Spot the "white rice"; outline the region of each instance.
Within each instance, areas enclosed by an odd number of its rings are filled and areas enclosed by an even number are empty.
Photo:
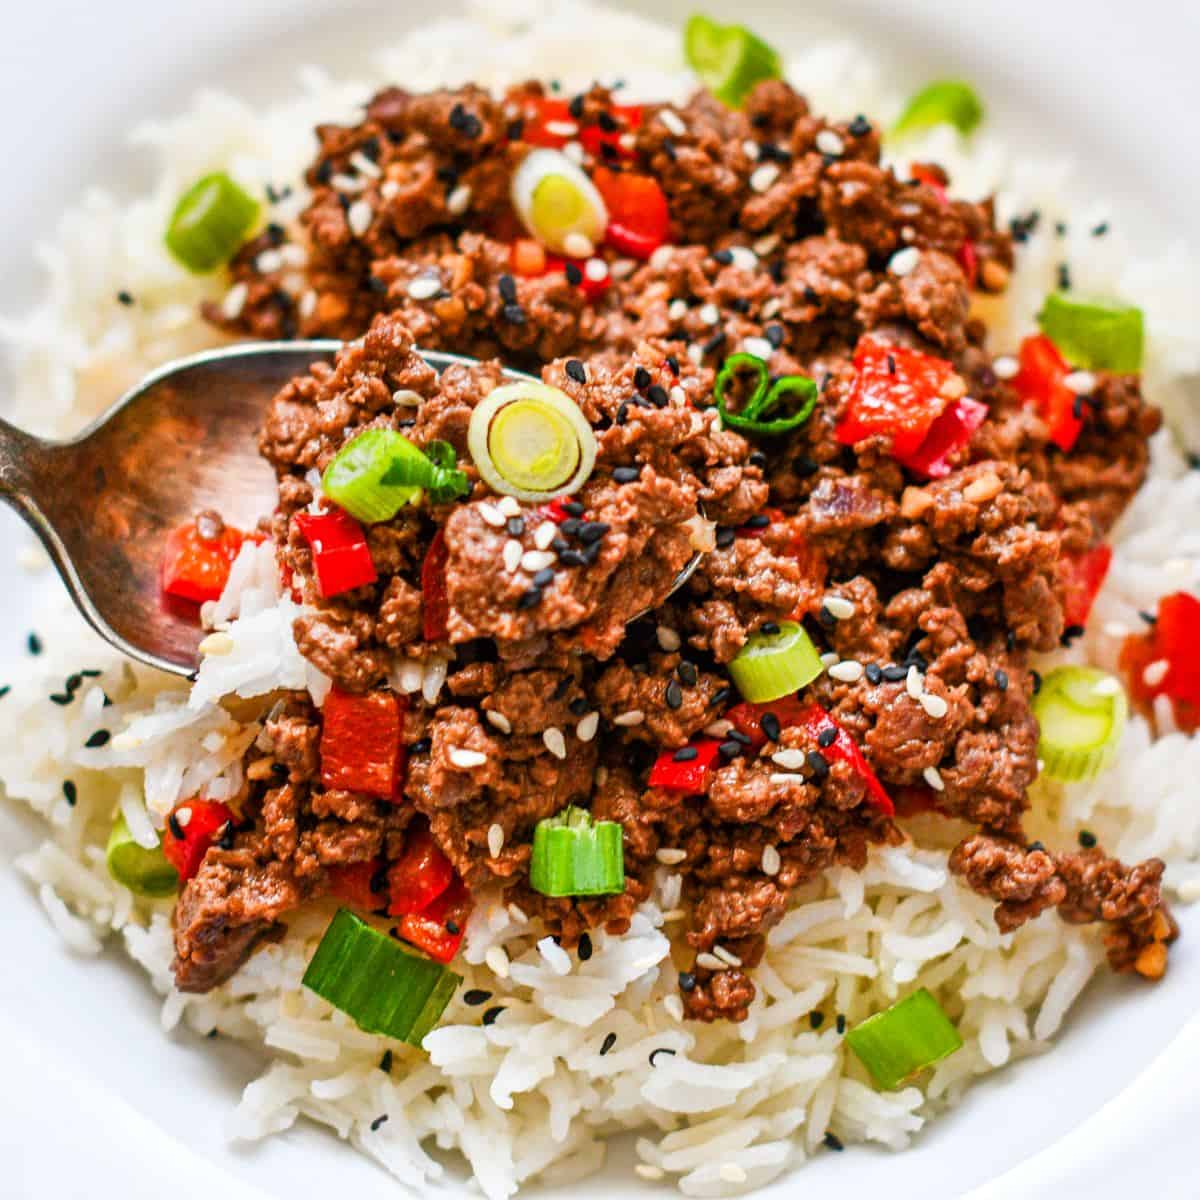
[[[680,1024],[677,995],[680,878],[666,866],[624,938],[595,933],[589,961],[568,954],[496,898],[483,898],[470,922],[462,969],[468,978],[421,1052],[362,1032],[299,983],[331,910],[295,913],[284,942],[264,947],[228,985],[201,997],[171,991],[169,902],[137,903],[105,873],[102,845],[118,807],[138,840],[149,841],[173,804],[201,791],[216,799],[238,788],[241,755],[260,729],[238,723],[216,701],[306,686],[320,704],[329,683],[299,656],[289,634],[295,606],[278,592],[269,549],[244,550],[225,596],[204,614],[217,635],[193,689],[123,662],[64,608],[41,624],[46,650],[4,701],[8,736],[0,742],[0,781],[47,820],[48,840],[18,863],[69,950],[93,955],[113,933],[163,996],[162,1024],[221,1034],[273,1052],[273,1064],[246,1089],[229,1125],[232,1138],[261,1139],[305,1117],[325,1124],[414,1189],[446,1177],[434,1150],[461,1150],[486,1196],[499,1200],[535,1178],[561,1185],[602,1166],[607,1133],[636,1129],[641,1178],[670,1178],[688,1196],[734,1195],[763,1185],[817,1152],[826,1135],[898,1149],[979,1076],[1045,1047],[1104,958],[1096,929],[1066,926],[1051,913],[1001,937],[987,902],[964,888],[945,868],[949,831],[932,821],[921,826],[920,843],[875,851],[863,874],[836,868],[804,889],[770,938],[749,1020],[737,1026]],[[556,2],[534,22],[509,28],[493,15],[430,25],[365,62],[361,79],[337,82],[315,68],[301,72],[297,94],[262,111],[215,92],[198,96],[182,114],[139,127],[133,139],[158,156],[156,189],[126,204],[95,188],[64,217],[53,243],[38,250],[50,277],[45,301],[29,316],[0,322],[16,356],[16,419],[46,432],[71,431],[155,364],[219,339],[195,314],[200,298],[221,298],[220,284],[183,274],[162,252],[160,233],[173,198],[200,172],[222,166],[250,185],[292,185],[273,217],[290,220],[306,202],[300,179],[316,121],[349,118],[375,86],[398,79],[411,89],[474,79],[495,86],[534,74],[582,87],[592,75],[626,78],[631,95],[683,97],[691,84],[680,64],[679,33],[627,15]],[[1179,429],[1200,443],[1200,416],[1185,405],[1184,377],[1200,368],[1200,340],[1188,323],[1200,306],[1194,265],[1179,248],[1155,262],[1135,257],[1118,233],[1091,237],[1104,208],[1069,209],[1070,166],[1008,151],[985,131],[969,144],[940,128],[902,155],[945,162],[961,194],[999,193],[1000,219],[1036,208],[1042,214],[1004,303],[988,303],[997,351],[1014,350],[1065,256],[1081,289],[1119,294],[1147,311],[1147,389]],[[1155,741],[1145,720],[1134,716],[1115,768],[1088,785],[1038,787],[1031,827],[1048,844],[1065,849],[1086,826],[1123,858],[1165,857],[1170,883],[1191,899],[1200,891],[1200,811],[1187,791],[1200,772],[1200,740],[1172,731]],[[1117,532],[1113,567],[1086,639],[1066,655],[1112,666],[1123,635],[1164,592],[1198,585],[1200,484],[1165,435],[1156,440],[1153,476]],[[918,1086],[881,1094],[845,1047],[834,1017],[854,1023],[918,985],[932,989],[957,1023],[966,1044]],[[812,45],[789,63],[789,77],[834,115],[894,116],[900,100],[882,87],[869,57],[851,45]],[[402,661],[393,684],[434,700],[446,677],[447,663]],[[103,670],[67,708],[46,699],[81,665]],[[483,988],[504,1011],[486,1027],[462,995]],[[84,745],[102,727],[116,735],[106,747]],[[137,297],[131,308],[112,302],[120,287]],[[590,55],[577,55],[579,29],[587,26]],[[79,788],[74,807],[63,796],[66,777]],[[379,1068],[385,1048],[395,1056],[390,1075]]]

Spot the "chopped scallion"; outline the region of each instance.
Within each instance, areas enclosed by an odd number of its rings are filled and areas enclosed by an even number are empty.
[[[846,1041],[880,1087],[888,1090],[896,1088],[918,1072],[944,1059],[962,1046],[962,1038],[937,1001],[927,989],[922,988],[889,1008],[868,1018],[846,1034]]]
[[[360,1028],[419,1046],[425,1035],[434,1028],[462,978],[439,963],[411,953],[347,910],[340,909],[327,929],[303,977],[302,984],[351,1017]]]
[[[554,817],[541,820],[535,829],[530,870],[530,886],[541,894],[554,897],[614,894],[624,891],[623,830],[619,823],[610,821],[594,821],[586,810],[571,806]]]
[[[802,626],[794,621],[779,622],[778,632],[770,634],[760,632],[752,634],[745,645],[729,665],[730,674],[744,699],[753,703],[769,702],[794,692],[809,684],[823,672],[824,668],[819,652]]]
[[[979,96],[969,84],[959,80],[943,80],[931,83],[911,97],[893,128],[893,134],[898,135],[921,131],[940,124],[951,124],[963,135],[970,134],[982,121],[985,110]]]
[[[1047,296],[1038,318],[1040,327],[1072,365],[1089,370],[1109,370],[1122,373],[1140,372],[1143,358],[1144,323],[1142,310],[1113,301],[1081,298],[1070,293],[1055,292]]]
[[[165,237],[168,250],[185,268],[194,273],[209,272],[229,261],[254,226],[259,214],[259,204],[223,171],[204,176],[190,187],[179,200],[169,222]]]
[[[1125,693],[1118,679],[1096,668],[1065,665],[1043,676],[1042,685],[1031,704],[1040,726],[1039,755],[1049,778],[1065,781],[1078,781],[1096,776],[1111,763],[1123,734],[1128,707]]]
[[[740,107],[753,87],[762,80],[778,78],[783,74],[779,54],[750,30],[740,25],[720,25],[702,14],[695,14],[688,20],[685,30],[685,56],[688,64],[718,100],[730,107]]]
[[[163,897],[174,894],[179,889],[179,875],[175,868],[167,861],[160,844],[152,848],[144,847],[134,840],[123,815],[117,815],[106,846],[106,864],[111,877],[136,894],[151,897]]]

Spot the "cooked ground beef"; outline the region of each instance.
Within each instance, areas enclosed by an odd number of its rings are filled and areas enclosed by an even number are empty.
[[[357,126],[320,126],[308,205],[297,224],[247,243],[231,267],[248,294],[237,318],[208,313],[238,335],[355,339],[279,392],[266,416],[260,447],[279,477],[280,505],[271,523],[282,570],[305,609],[294,629],[299,650],[345,692],[364,693],[445,670],[447,684],[432,703],[412,694],[403,720],[408,766],[395,804],[323,784],[320,712],[301,695],[277,703],[253,752],[233,849],[213,848],[180,899],[176,920],[179,986],[198,991],[228,976],[289,908],[338,886],[340,868],[395,861],[413,828],[426,828],[470,889],[493,885],[571,948],[595,925],[621,933],[663,862],[682,873],[696,963],[681,984],[690,1017],[743,1019],[754,996],[753,970],[794,889],[833,863],[862,868],[871,844],[897,844],[905,835],[874,798],[864,771],[794,713],[762,711],[759,739],[732,725],[728,665],[752,634],[785,619],[803,620],[820,648],[850,665],[805,691],[851,737],[888,793],[979,827],[952,855],[951,868],[996,903],[1003,930],[1055,906],[1066,921],[1104,921],[1112,966],[1157,978],[1176,928],[1160,897],[1160,862],[1127,868],[1099,851],[1056,855],[1026,844],[1021,825],[1038,764],[1030,655],[1056,647],[1063,632],[1064,563],[1100,543],[1142,481],[1158,413],[1142,399],[1137,378],[1098,374],[1075,449],[1059,450],[1041,416],[995,371],[970,290],[1003,290],[1014,258],[1009,237],[995,227],[991,204],[946,199],[944,172],[925,163],[907,180],[880,165],[879,136],[866,120],[830,126],[783,82],[768,82],[733,112],[702,92],[664,121],[652,105],[624,144],[581,136],[583,168],[632,170],[656,179],[669,206],[673,241],[641,262],[599,249],[602,270],[515,274],[509,178],[527,151],[543,90],[531,83],[496,99],[475,87],[418,95],[392,88],[375,97]],[[322,596],[298,517],[315,505],[314,477],[354,435],[378,426],[453,446],[472,488],[461,502],[410,506],[366,533],[378,581],[329,599]],[[471,465],[466,439],[472,410],[502,378],[502,363],[532,371],[575,401],[597,434],[597,466],[568,506],[501,505]],[[933,480],[904,468],[883,435],[844,445],[836,435],[856,389],[855,352],[867,344],[934,355],[952,368],[943,395],[979,400],[987,419]],[[533,828],[571,803],[625,828],[626,892],[579,901],[541,896],[527,882]],[[786,436],[749,440],[724,427],[714,407],[715,371],[746,344],[768,348],[772,375],[807,374],[820,388],[812,418]],[[689,745],[717,739],[721,750],[700,786],[650,787],[650,767]],[[431,586],[422,571],[436,537],[444,551],[445,629],[425,640]],[[613,98],[599,87],[574,102],[582,130],[602,129]],[[436,374],[413,345],[479,358]],[[279,270],[260,271],[260,251],[286,243],[300,247]],[[822,154],[817,135],[832,129],[843,151]],[[679,591],[676,576],[700,552],[698,567]]]

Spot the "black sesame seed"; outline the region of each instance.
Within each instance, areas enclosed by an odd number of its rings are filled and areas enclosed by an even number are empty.
[[[611,527],[608,523],[593,521],[584,521],[577,532],[579,540],[586,543],[592,543],[600,541],[609,531]]]
[[[385,1051],[380,1061],[379,1069],[386,1074],[390,1074],[393,1063],[393,1053],[390,1049]]]
[[[564,269],[565,276],[568,282],[574,286],[577,286],[582,283],[583,275],[581,268],[576,263],[567,263]]]
[[[837,728],[831,727],[822,730],[819,734],[817,740],[819,746],[823,748],[828,748],[837,740],[838,732]]]
[[[316,167],[314,171],[314,178],[320,183],[325,185],[329,184],[333,174],[333,164],[328,160],[322,160]]]
[[[517,119],[512,121],[507,125],[506,132],[507,138],[511,141],[521,141],[524,131],[524,119]]]
[[[1039,672],[1031,669],[1030,674],[1032,682],[1033,694],[1036,695],[1040,692],[1042,684],[1042,678]]]
[[[496,1005],[486,1010],[483,1015],[481,1023],[485,1026],[491,1026],[497,1019],[504,1010],[504,1005]]]
[[[124,306],[132,306],[134,303],[134,297],[128,290],[119,290],[116,297],[119,303]]]
[[[370,1124],[370,1128],[372,1132],[378,1131],[389,1119],[388,1114],[385,1113],[374,1119]]]
[[[653,384],[645,390],[646,398],[657,408],[663,408],[667,406],[668,402],[668,394],[665,388],[658,384]]]
[[[604,1038],[599,1051],[599,1056],[605,1056],[611,1050],[617,1039],[617,1035],[613,1032],[609,1032]]]
[[[30,632],[27,638],[27,649],[30,654],[36,656],[41,654],[43,650],[43,643],[40,637],[36,633]]]
[[[506,525],[506,532],[511,536],[515,538],[521,537],[525,531],[525,522],[523,517],[517,516],[507,518]]]
[[[536,606],[541,603],[543,596],[542,590],[537,587],[531,587],[522,594],[517,603],[518,610],[526,610]]]
[[[718,350],[724,343],[726,339],[726,334],[724,330],[720,330],[702,344],[702,349],[704,354],[711,354]]]
[[[409,750],[409,754],[420,754],[428,752],[431,748],[431,738],[427,737],[423,737],[410,745]]]
[[[1092,228],[1091,233],[1092,237],[1103,237],[1109,232],[1109,222],[1105,221],[1098,224]]]
[[[810,1027],[814,1030],[820,1029],[824,1022],[824,1014],[818,1010],[814,1010],[809,1013],[809,1021]]]
[[[765,712],[761,718],[760,724],[763,734],[772,742],[777,741],[781,735],[781,724],[777,715],[772,712]]]
[[[85,743],[86,748],[100,748],[107,744],[111,738],[111,732],[105,729],[99,729],[89,736]]]
[[[1069,265],[1065,262],[1059,264],[1057,269],[1058,285],[1060,290],[1067,291],[1071,289],[1071,277]]]
[[[0,685],[0,699],[1,699],[8,695],[11,690],[11,685]]]
[[[1001,668],[997,668],[994,672],[993,678],[996,686],[1001,692],[1006,691],[1009,683],[1009,678],[1007,673]]]
[[[889,354],[887,356],[887,366],[889,375],[895,375],[896,371],[896,363],[893,355]]]
[[[77,786],[73,780],[68,779],[63,781],[62,788],[63,794],[66,801],[69,806],[74,807],[78,797]]]
[[[615,417],[615,421],[618,426],[624,426],[628,418],[629,403],[624,401],[618,406]]]
[[[537,571],[532,578],[532,583],[534,587],[544,588],[550,584],[554,578],[554,570],[550,567],[546,567]]]
[[[834,1134],[828,1131],[824,1134],[823,1141],[825,1146],[833,1151],[840,1152],[844,1150],[844,1143]]]
[[[1078,835],[1078,841],[1081,846],[1088,849],[1096,847],[1097,842],[1097,838],[1095,834],[1087,830],[1081,830]]]
[[[674,752],[671,759],[676,762],[694,761],[698,756],[698,751],[696,747],[692,746],[685,746]]]
[[[694,990],[697,982],[695,975],[691,972],[680,972],[678,979],[679,989],[684,992],[690,992]]]
[[[772,637],[780,634],[780,627],[777,622],[769,621],[763,623],[760,628],[760,632],[767,636]]]
[[[53,693],[48,696],[50,700],[57,705],[64,706],[71,703],[75,697],[70,693]]]
[[[724,685],[712,696],[712,704],[718,706],[722,705],[733,696],[732,688],[728,685]]]
[[[846,1029],[846,1018],[844,1014],[838,1014],[836,1020],[836,1030],[838,1034],[843,1034]]]
[[[863,115],[859,114],[851,121],[847,127],[847,132],[854,137],[862,137],[868,135],[872,130],[871,122]]]
[[[769,461],[765,453],[756,449],[748,457],[748,462],[751,466],[755,466],[764,469],[769,465]]]
[[[669,681],[665,690],[665,701],[668,707],[673,710],[677,710],[682,706],[683,700],[682,690],[679,684],[676,680]],[[696,753],[693,748],[689,757],[694,758]]]
[[[478,1006],[484,1004],[493,994],[489,991],[477,988],[468,990],[463,996],[464,1002],[470,1006]]]
[[[723,249],[713,253],[712,257],[718,263],[722,265],[731,265],[733,262],[733,255],[731,250]]]
[[[176,813],[173,812],[168,815],[167,824],[172,836],[179,840],[183,840],[185,836],[184,828],[180,825]]]
[[[1060,640],[1060,644],[1065,647],[1069,647],[1071,644],[1085,633],[1084,626],[1076,624],[1065,626]]]
[[[1030,852],[1045,852],[1045,845],[1040,840],[1036,840],[1029,843],[1026,849]]]
[[[569,517],[560,523],[560,530],[567,536],[575,536],[583,523],[578,517]]]
[[[581,961],[587,961],[592,957],[593,951],[593,945],[589,934],[585,931],[581,936],[577,947],[578,956]]]
[[[511,304],[517,302],[517,288],[515,279],[512,275],[507,273],[500,276],[498,282],[498,288],[501,298],[507,303]]]
[[[449,123],[451,127],[465,136],[473,139],[478,137],[482,131],[482,123],[476,115],[466,110],[461,102],[454,105],[449,117]]]
[[[883,677],[882,669],[875,663],[868,663],[865,667],[865,674],[870,684],[875,685],[880,683]]]
[[[639,365],[635,370],[634,375],[634,385],[639,390],[643,390],[649,387],[652,381],[652,377],[649,371],[644,367]]]
[[[676,1056],[676,1050],[664,1047],[660,1047],[652,1051],[648,1057],[649,1064],[653,1067],[656,1065],[656,1057],[660,1055]]]
[[[674,376],[678,377],[680,373],[680,368],[678,360],[674,355],[666,357],[665,362],[667,366]]]
[[[503,307],[503,315],[506,321],[515,325],[524,325],[527,319],[524,310],[519,304],[509,303]]]
[[[235,829],[232,821],[226,821],[222,827],[220,836],[217,840],[217,845],[223,850],[233,850]],[[386,868],[376,874],[382,874],[383,878],[382,885],[378,886],[376,876],[371,879],[370,890],[375,893],[381,894],[386,890],[387,878]],[[277,769],[282,768],[282,764],[275,764]]]
[[[639,479],[640,475],[640,469],[636,467],[618,467],[613,469],[613,478],[616,483],[632,483]]]
[[[719,752],[724,758],[731,759],[738,757],[742,752],[742,746],[738,741],[732,739],[721,742],[718,748]]]
[[[882,679],[889,682],[898,682],[902,681],[907,677],[908,671],[906,667],[899,665],[890,665],[883,668],[881,672]]]
[[[820,751],[814,750],[806,753],[806,761],[816,781],[823,781],[828,775],[830,770],[828,761]]]
[[[580,384],[585,384],[587,380],[586,371],[581,361],[577,359],[569,359],[565,365],[565,372],[570,379]]]
[[[618,123],[609,111],[603,110],[598,114],[597,123],[603,132],[610,133],[614,133],[619,131],[620,127]]]
[[[695,664],[687,660],[681,660],[677,668],[677,673],[681,681],[688,686],[694,686],[698,680],[698,671]]]
[[[818,611],[817,616],[818,623],[823,627],[827,629],[831,629],[835,628],[837,623],[836,619],[826,606],[822,605]]]
[[[734,729],[729,732],[729,738],[737,742],[743,746],[747,747],[753,745],[753,740],[749,735],[745,734],[738,730]]]
[[[806,303],[814,305],[818,304],[820,300],[820,294],[810,285],[806,285],[803,290],[803,296]]]
[[[572,517],[582,517],[586,509],[580,501],[570,500],[563,503],[562,507],[567,514]]]
[[[567,566],[582,566],[586,564],[587,560],[582,552],[576,549],[570,548],[565,548],[557,552],[560,563]]]
[[[770,525],[770,518],[765,514],[756,514],[745,521],[745,527],[749,529],[763,529]]]
[[[764,330],[764,335],[770,344],[777,349],[782,345],[785,339],[785,331],[782,325],[775,323],[766,326]]]
[[[1140,609],[1138,616],[1149,626],[1154,626],[1157,622],[1157,616],[1154,614]]]
[[[717,548],[722,549],[726,548],[733,544],[736,538],[736,532],[734,528],[730,527],[718,527],[715,534],[715,544]]]
[[[794,470],[797,475],[802,478],[807,478],[816,473],[819,469],[819,464],[809,456],[804,455],[797,459],[794,465]]]
[[[574,682],[570,675],[563,675],[556,684],[551,694],[552,701],[558,701],[564,698],[568,692],[572,689]]]
[[[366,286],[369,291],[373,293],[382,295],[388,292],[388,285],[386,281],[379,277],[374,275],[369,275],[366,281]]]

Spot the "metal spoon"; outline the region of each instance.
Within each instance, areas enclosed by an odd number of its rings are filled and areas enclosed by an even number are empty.
[[[269,400],[290,379],[305,372],[314,361],[332,359],[342,343],[330,340],[238,344],[179,359],[152,373],[72,441],[41,441],[0,419],[0,498],[16,508],[42,541],[83,616],[101,636],[130,657],[168,672],[188,676],[195,673],[203,631],[191,617],[174,611],[162,601],[159,564],[168,532],[204,509],[214,509],[233,524],[247,529],[277,506],[275,474],[258,452],[258,435]],[[437,351],[421,355],[438,372],[453,364],[473,365],[473,359]],[[700,559],[696,554],[677,576],[672,590],[686,582]],[[505,375],[517,380],[531,377],[506,368]]]

